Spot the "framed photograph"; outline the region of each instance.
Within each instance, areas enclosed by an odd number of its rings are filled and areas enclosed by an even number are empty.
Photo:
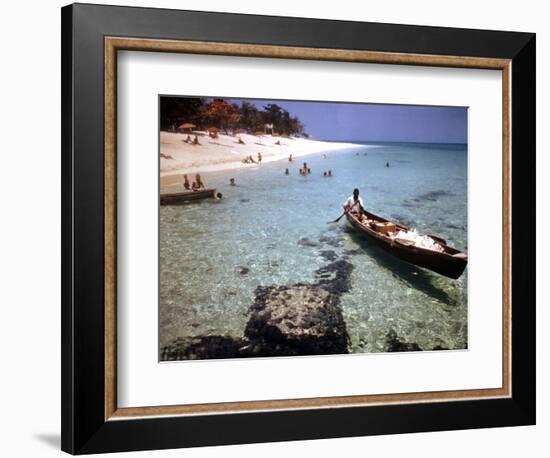
[[[535,424],[535,35],[530,33],[474,30],[78,4],[62,8],[62,449],[77,454]]]

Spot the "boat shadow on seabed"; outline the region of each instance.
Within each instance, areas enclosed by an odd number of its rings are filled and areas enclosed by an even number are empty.
[[[344,229],[345,233],[360,247],[366,251],[377,265],[389,271],[397,279],[406,283],[409,287],[417,289],[431,297],[452,307],[457,306],[457,301],[453,298],[445,291],[433,284],[432,278],[433,274],[428,273],[422,269],[399,259],[388,253],[374,243],[366,240],[347,225]]]

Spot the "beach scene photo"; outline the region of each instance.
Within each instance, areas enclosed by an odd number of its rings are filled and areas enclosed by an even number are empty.
[[[159,358],[160,362],[237,358],[290,357],[370,353],[468,350],[468,185],[467,107],[456,107],[258,99],[176,95],[159,95]]]

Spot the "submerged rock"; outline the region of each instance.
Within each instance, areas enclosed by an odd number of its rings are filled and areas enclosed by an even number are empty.
[[[309,284],[299,283],[293,285],[279,286],[257,287],[255,291],[255,300],[249,312],[249,319],[245,328],[243,337],[235,337],[215,335],[184,339],[179,338],[161,349],[161,360],[166,361],[188,359],[213,359],[251,357],[339,354],[349,353],[348,346],[350,341],[340,305],[340,296],[351,288],[350,277],[354,266],[346,260],[339,260],[330,263],[315,272],[318,282]],[[243,275],[249,271],[247,267],[239,267]],[[325,255],[332,258],[334,252],[326,251]]]
[[[351,273],[354,267],[349,261],[343,259],[331,263],[319,269],[314,273],[321,278],[317,284],[325,288],[332,293],[338,296],[350,290],[351,288]]]
[[[303,238],[299,239],[298,244],[305,247],[316,247],[320,245],[306,237],[301,237]]]
[[[354,266],[343,259],[331,263],[315,272],[319,280],[312,284],[300,283],[288,286],[280,286],[258,287],[255,292],[255,301],[245,331],[245,337],[252,343],[254,354],[267,356],[276,355],[348,354],[349,337],[340,306],[340,296],[351,288],[350,277]]]
[[[248,322],[245,331],[245,336],[252,342],[256,342],[260,353],[268,355],[281,354],[303,355],[348,353],[348,336],[345,323],[338,302],[338,298],[326,288],[320,285],[297,284],[291,286],[269,287],[258,287],[256,291],[256,299]]]
[[[237,270],[240,275],[247,275],[249,273],[250,269],[247,267],[243,266],[239,266],[238,268],[237,266]]]
[[[161,360],[165,361],[184,360],[207,359],[214,359],[233,358],[243,356],[240,349],[243,345],[242,339],[235,339],[231,337],[215,335],[213,336],[205,336],[186,339],[179,338],[175,340],[170,344],[165,346],[161,349]]]
[[[358,255],[363,253],[363,251],[359,249],[347,249],[343,251],[346,256],[353,256]]]
[[[319,253],[321,257],[328,261],[335,261],[338,257],[337,253],[335,251],[331,250],[323,250]]]
[[[431,191],[420,195],[412,199],[413,200],[418,202],[425,201],[429,201],[433,202],[437,201],[441,197],[446,197],[453,196],[453,194],[445,190],[437,190],[435,191]]]
[[[403,207],[413,208],[417,208],[418,206],[418,205],[413,203],[409,201],[404,201],[402,204]]]
[[[463,225],[459,226],[451,223],[447,223],[446,225],[445,223],[445,227],[451,229],[463,230],[467,229]]]
[[[390,352],[420,351],[423,349],[419,347],[417,343],[404,342],[399,339],[395,330],[391,329],[388,333],[386,337],[387,351]]]
[[[319,238],[319,242],[334,247],[338,247],[340,246],[342,241],[342,237],[336,237],[338,236],[333,237],[329,236],[323,236]]]

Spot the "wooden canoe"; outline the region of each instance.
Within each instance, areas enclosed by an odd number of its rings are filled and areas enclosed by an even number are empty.
[[[166,205],[182,203],[190,201],[203,199],[208,198],[214,198],[217,189],[212,188],[196,191],[187,191],[181,192],[160,194],[160,205]]]
[[[454,279],[460,278],[467,265],[467,254],[448,246],[445,240],[436,236],[426,234],[439,244],[443,250],[442,252],[419,247],[409,242],[397,239],[393,239],[388,235],[374,229],[374,225],[377,223],[391,224],[392,222],[366,211],[366,217],[374,222],[372,224],[360,222],[357,214],[348,213],[346,216],[349,223],[359,234],[375,242],[386,251],[403,260],[414,265],[428,269],[445,276]],[[393,223],[398,230],[406,231],[410,229],[398,223]]]

